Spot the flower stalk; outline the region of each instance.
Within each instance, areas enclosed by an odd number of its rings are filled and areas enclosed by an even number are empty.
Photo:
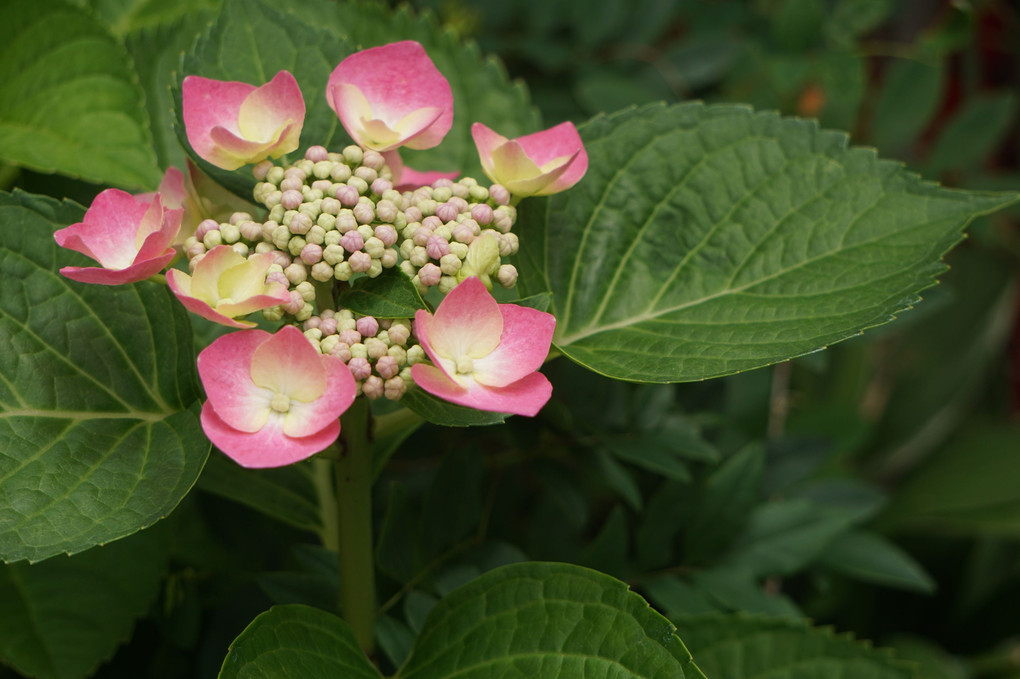
[[[341,418],[340,453],[334,464],[338,513],[338,540],[340,587],[340,606],[343,617],[351,627],[362,650],[371,658],[375,649],[374,629],[376,613],[371,504],[372,468],[372,444],[370,436],[370,413],[367,399],[359,397]]]

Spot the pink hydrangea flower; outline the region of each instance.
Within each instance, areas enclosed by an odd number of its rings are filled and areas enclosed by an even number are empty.
[[[158,195],[149,203],[140,202],[135,196],[117,189],[107,189],[97,195],[81,222],[55,232],[54,237],[58,245],[81,253],[97,261],[101,267],[63,267],[59,272],[69,278],[80,282],[112,285],[137,282],[159,273],[173,258],[175,253],[172,244],[180,228],[182,209],[166,209]]]
[[[503,185],[515,196],[550,195],[570,188],[582,178],[588,168],[588,158],[581,139],[574,125],[568,121],[549,129],[510,140],[500,135],[481,123],[474,123],[471,130],[485,174],[494,182]]]
[[[356,385],[348,368],[337,358],[320,354],[297,327],[286,326],[273,335],[261,330],[246,330],[221,336],[198,355],[198,369],[207,397],[201,413],[201,422],[206,435],[222,451],[242,466],[256,468],[281,466],[299,461],[325,449],[337,439],[340,431],[339,417],[354,402]]]
[[[277,158],[298,148],[305,114],[305,106],[300,89],[292,74],[281,70],[270,82],[258,87],[246,83],[214,80],[192,75],[185,78],[182,85],[183,115],[188,141],[199,156],[216,166],[228,170],[234,170],[248,163],[255,163],[268,158]]]
[[[421,345],[434,365],[418,363],[412,366],[412,377],[417,384],[434,395],[457,404],[482,410],[534,416],[551,397],[552,386],[538,370],[548,354],[556,320],[551,314],[512,304],[498,304],[478,278],[467,278],[446,296],[433,315],[420,310],[415,314],[414,331]]]
[[[176,268],[167,271],[167,281],[172,291],[187,309],[206,319],[234,328],[248,328],[256,326],[254,322],[234,320],[257,310],[287,303],[290,299],[287,285],[280,282],[266,282],[267,271],[276,259],[274,253],[256,254],[246,258],[227,245],[219,245],[208,252],[196,263],[192,277]]]
[[[452,126],[453,112],[452,90],[446,78],[440,73],[418,42],[404,41],[371,48],[355,53],[343,60],[330,75],[326,93],[328,102],[353,140],[364,148],[382,152],[405,146],[414,149],[426,149],[438,145]]]

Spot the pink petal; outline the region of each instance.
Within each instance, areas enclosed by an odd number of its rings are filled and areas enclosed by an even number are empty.
[[[493,178],[496,173],[492,158],[496,149],[510,141],[505,137],[500,135],[485,125],[479,122],[472,123],[471,131],[485,174],[496,182],[497,180]]]
[[[125,269],[133,263],[138,252],[136,237],[141,223],[151,205],[140,204],[132,195],[117,189],[107,189],[96,196],[81,222],[55,232],[54,237],[58,245],[86,254],[108,269]]]
[[[184,173],[178,168],[171,166],[166,170],[157,190],[160,197],[165,208],[172,209],[183,208],[187,197],[187,193]]]
[[[171,248],[158,257],[139,262],[123,269],[109,269],[94,267],[80,267],[70,266],[61,268],[60,273],[69,279],[85,283],[111,285],[118,285],[139,282],[160,273],[172,260],[177,253]]]
[[[168,286],[185,308],[203,318],[226,326],[240,329],[256,327],[254,322],[239,321],[215,310],[206,302],[191,295],[192,278],[178,269],[170,269],[167,273]],[[278,304],[282,302],[274,302]]]
[[[579,151],[585,169],[587,168],[587,158],[581,138],[573,123],[565,122],[551,128],[514,139],[519,143],[530,158],[540,167],[555,159],[566,156],[570,156]],[[580,170],[583,176],[584,170]]]
[[[452,290],[439,305],[430,324],[426,330],[428,342],[438,356],[454,360],[464,356],[474,359],[486,356],[499,344],[503,328],[503,318],[496,301],[477,277],[469,277]]]
[[[195,266],[191,280],[189,294],[212,305],[216,305],[220,301],[219,286],[219,281],[222,275],[229,269],[243,263],[246,259],[227,245],[220,245],[209,250]]]
[[[339,419],[333,420],[321,430],[305,437],[293,437],[283,434],[281,417],[274,417],[259,431],[252,433],[242,432],[232,428],[223,421],[208,400],[202,408],[201,419],[203,430],[216,447],[242,466],[250,468],[264,468],[281,466],[294,463],[307,458],[325,449],[335,442],[340,432]]]
[[[197,361],[198,371],[207,396],[207,405],[215,409],[216,413],[231,429],[255,433],[265,425],[270,414],[270,406],[273,396],[272,391],[255,385],[251,377],[251,363],[255,351],[273,336],[263,330],[244,330],[221,336],[199,353]]]
[[[251,358],[249,379],[258,386],[286,396],[293,400],[311,402],[321,397],[327,386],[327,378],[320,360],[321,355],[297,327],[287,325],[255,349]]]
[[[359,51],[346,58],[332,71],[327,88],[327,100],[348,132],[358,142],[356,132],[362,128],[360,120],[379,120],[392,130],[396,130],[405,118],[423,109],[434,109],[439,112],[434,121],[406,136],[399,143],[415,149],[425,149],[437,146],[452,126],[453,112],[453,97],[448,81],[440,73],[419,43],[411,41],[403,41]],[[353,86],[364,96],[364,102],[359,100],[345,85]],[[370,114],[364,110],[365,101],[370,109]],[[380,150],[389,150],[396,147],[391,146]]]
[[[189,75],[182,82],[182,111],[188,142],[199,156],[207,160],[217,152],[217,145],[210,137],[211,130],[218,125],[240,136],[238,125],[238,112],[245,99],[256,89],[254,85],[232,81],[222,81]]]
[[[432,366],[418,363],[412,366],[412,377],[417,384],[433,395],[456,404],[487,411],[533,416],[539,412],[551,396],[552,384],[540,373],[534,372],[515,382],[503,387],[488,387],[472,382],[468,387],[463,387],[449,379],[444,373]]]
[[[292,74],[286,71],[280,71],[266,84],[255,89],[243,102],[238,112],[238,129],[244,138],[256,141],[274,141],[280,128],[297,123],[296,130],[289,133],[292,137],[287,143],[293,144],[290,149],[280,152],[279,156],[296,149],[299,144],[298,139],[303,123],[306,111],[302,93],[296,80]]]
[[[135,241],[138,248],[134,261],[142,261],[157,257],[171,247],[180,229],[183,215],[183,209],[163,209],[160,194],[157,194],[138,227]]]
[[[354,378],[346,365],[334,356],[319,356],[326,379],[326,387],[321,396],[314,402],[304,403],[293,401],[290,410],[284,417],[283,431],[287,436],[294,437],[309,436],[329,425],[330,421],[337,421],[341,415],[353,402],[357,394],[357,388]]]
[[[437,171],[418,171],[404,164],[398,150],[392,150],[382,154],[392,173],[394,188],[399,191],[412,191],[423,186],[429,186],[441,179],[447,179],[454,180],[459,176],[459,172],[448,173]]]
[[[220,302],[216,307],[217,311],[231,318],[245,316],[255,311],[284,304],[291,299],[286,285],[279,283],[271,283],[266,288],[265,294],[254,295],[243,300],[233,303]],[[244,327],[250,327],[253,323],[243,322]]]
[[[555,318],[552,314],[513,304],[500,304],[499,308],[503,318],[503,329],[499,344],[488,356],[473,360],[475,381],[490,387],[505,387],[538,370],[548,355],[555,326]]]

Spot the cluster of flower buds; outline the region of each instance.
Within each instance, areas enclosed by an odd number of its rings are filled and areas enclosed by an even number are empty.
[[[519,274],[508,261],[520,244],[512,231],[520,198],[561,192],[581,179],[589,163],[578,133],[571,123],[510,140],[478,122],[471,128],[484,172],[493,184],[487,187],[472,178],[436,172],[419,172],[405,165],[398,148],[425,149],[438,145],[453,124],[452,90],[419,43],[406,41],[360,51],[341,62],[330,76],[325,97],[355,144],[336,151],[312,145],[297,162],[272,162],[297,150],[306,108],[298,81],[283,70],[262,86],[187,76],[182,83],[182,114],[189,143],[196,156],[226,171],[253,164],[255,205],[244,206],[189,165],[187,176],[172,167],[157,193],[134,196],[112,189],[99,194],[82,221],[54,234],[59,244],[95,259],[100,267],[65,267],[61,273],[78,281],[109,284],[133,283],[155,275],[171,262],[179,245],[188,259],[187,270],[169,269],[165,281],[186,308],[208,320],[243,330],[219,338],[199,355],[199,372],[208,397],[202,413],[202,424],[213,443],[244,466],[277,466],[305,458],[332,443],[339,433],[338,417],[356,397],[400,399],[413,384],[450,402],[483,410],[533,415],[548,401],[552,387],[537,370],[548,353],[554,326],[552,315],[512,304],[498,304],[488,291],[495,285],[512,288]],[[445,295],[433,314],[419,309],[413,319],[380,319],[335,307],[334,294],[360,278],[375,278],[397,267],[420,292]],[[285,324],[275,335],[256,329],[245,317],[260,309],[265,319]]]

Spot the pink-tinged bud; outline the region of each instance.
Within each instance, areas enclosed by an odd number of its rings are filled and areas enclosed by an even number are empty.
[[[495,184],[489,187],[489,191],[490,199],[499,206],[508,205],[511,199],[511,195],[509,190],[501,184]]]
[[[394,344],[403,346],[406,343],[410,336],[410,328],[405,325],[392,325],[388,331],[388,336],[391,342]]]
[[[501,265],[497,272],[497,279],[501,286],[505,288],[510,288],[514,286],[518,277],[518,270],[512,265]]]
[[[551,395],[552,385],[538,371],[548,353],[556,321],[551,314],[512,304],[497,304],[480,280],[469,277],[453,289],[441,302],[434,315],[422,310],[416,313],[414,323],[415,333],[433,365],[415,364],[411,370],[414,381],[425,390],[448,401],[476,409],[533,416],[545,405]]]
[[[268,175],[269,171],[275,166],[269,159],[257,163],[253,169],[253,176],[258,181],[264,181]]]
[[[320,329],[324,335],[332,335],[337,333],[337,319],[330,317],[328,318],[322,318],[320,324]]]
[[[457,196],[453,196],[446,202],[457,210],[457,214],[469,211],[469,203],[464,198]],[[461,184],[457,184],[454,186],[468,190]]]
[[[383,380],[374,374],[366,379],[362,386],[362,391],[367,398],[373,400],[383,397],[385,390],[385,386]]]
[[[353,140],[363,148],[383,152],[405,146],[415,149],[426,149],[438,145],[453,124],[453,98],[449,83],[436,68],[419,43],[404,41],[360,51],[344,59],[330,75],[326,94],[328,102]]]
[[[433,235],[432,229],[424,225],[423,225],[415,231],[411,241],[417,246],[426,246],[428,241]]]
[[[192,75],[185,78],[182,85],[183,115],[188,141],[199,156],[216,166],[228,170],[235,170],[248,163],[256,163],[268,158],[277,158],[298,148],[300,134],[305,114],[305,107],[299,86],[293,76],[281,70],[270,82],[258,87],[246,83],[217,81]]]
[[[407,385],[401,377],[397,376],[389,379],[385,381],[384,396],[390,400],[399,400],[406,393]]]
[[[198,355],[198,371],[207,396],[201,415],[203,430],[216,447],[244,467],[274,467],[297,462],[325,449],[337,439],[340,430],[339,417],[353,403],[357,388],[351,373],[340,360],[320,353],[296,327],[286,326],[274,335],[260,330],[249,330],[223,335]]]
[[[276,250],[271,253],[274,258],[273,263],[278,265],[284,269],[292,263],[291,257],[285,253]]]
[[[348,262],[352,270],[357,273],[362,273],[367,272],[371,268],[372,262],[371,256],[364,252],[359,251],[351,254],[348,260]]]
[[[350,328],[339,331],[339,336],[341,341],[349,345],[359,344],[362,340],[362,335],[355,329]]]
[[[268,274],[265,281],[267,285],[273,283],[277,283],[287,287],[290,287],[290,282],[282,271],[276,271]]]
[[[393,184],[390,180],[378,178],[371,183],[371,189],[373,193],[381,196],[384,192],[393,188]]]
[[[188,310],[208,320],[235,328],[253,328],[255,323],[235,320],[252,312],[290,302],[288,285],[280,282],[267,273],[273,261],[271,253],[259,254],[246,258],[227,246],[219,246],[209,251],[193,268],[193,275],[189,276],[180,270],[172,269],[167,272],[167,281],[171,290]]]
[[[340,202],[343,207],[350,208],[357,206],[360,195],[355,187],[345,184],[338,187],[335,194],[335,198]]]
[[[489,225],[493,220],[494,213],[492,207],[483,203],[474,205],[471,209],[471,216],[479,225]]]
[[[444,256],[450,253],[450,243],[444,238],[437,235],[429,236],[426,246],[426,251],[431,259],[439,260]]]
[[[383,379],[389,379],[394,377],[399,374],[400,366],[396,358],[386,355],[378,359],[375,366],[376,371]]]
[[[362,202],[358,202],[353,208],[353,213],[359,224],[370,224],[375,220],[376,214],[374,206],[370,203]]]
[[[294,315],[298,314],[303,308],[305,303],[300,293],[296,291],[289,291],[289,300],[281,305],[284,311],[289,314]]]
[[[381,340],[375,337],[371,337],[365,340],[364,344],[368,358],[376,360],[387,355],[388,346]]]
[[[262,231],[262,225],[253,221],[245,221],[240,226],[240,234],[245,240],[253,242],[261,239]]]
[[[377,226],[374,230],[374,234],[386,247],[390,247],[396,243],[398,236],[394,227],[387,224]]]
[[[330,355],[337,358],[345,363],[351,360],[350,346],[343,342],[341,340],[330,349]]]
[[[112,285],[137,282],[159,273],[173,259],[175,252],[172,245],[180,229],[183,209],[165,209],[158,193],[149,203],[141,202],[131,194],[115,189],[106,189],[98,195],[84,215],[83,222],[72,225],[53,233],[57,244],[90,257],[99,263],[101,267],[84,267],[70,266],[61,268],[60,273],[66,277],[79,282]]]
[[[285,177],[280,183],[279,188],[283,192],[291,191],[300,191],[304,184],[303,180],[295,176]]]
[[[321,318],[317,316],[313,316],[302,324],[302,328],[306,331],[312,329],[319,329],[321,322]]]
[[[437,207],[435,215],[438,219],[444,222],[447,222],[456,220],[459,213],[458,209],[453,205],[449,203],[443,203]]]
[[[379,323],[373,316],[365,316],[356,320],[356,326],[357,330],[361,335],[363,337],[373,337],[379,333]]]
[[[319,245],[308,243],[302,248],[300,256],[301,260],[307,265],[311,266],[321,261],[322,257],[322,249]]]
[[[432,287],[438,284],[442,276],[442,271],[439,267],[432,263],[427,263],[418,272],[419,279],[422,284],[427,287]]]
[[[356,230],[352,230],[344,233],[340,240],[339,244],[349,253],[355,253],[361,250],[364,245],[364,237]]]
[[[361,381],[367,379],[372,373],[372,367],[366,357],[351,357],[348,362],[348,367],[355,380]]]
[[[313,162],[318,162],[327,160],[328,156],[328,152],[326,148],[320,145],[313,145],[308,148],[305,153],[305,158]]]
[[[412,206],[407,208],[404,212],[406,218],[409,223],[416,222],[421,222],[423,218],[421,211],[417,206]]]
[[[197,227],[194,235],[197,240],[202,241],[207,233],[211,231],[219,230],[219,223],[212,219],[207,219],[200,222]]]
[[[474,230],[469,225],[461,223],[457,223],[452,230],[452,235],[457,242],[468,244],[472,243],[475,238]]]
[[[296,210],[304,201],[302,193],[296,189],[289,189],[282,192],[281,203],[280,203],[286,210]]]

